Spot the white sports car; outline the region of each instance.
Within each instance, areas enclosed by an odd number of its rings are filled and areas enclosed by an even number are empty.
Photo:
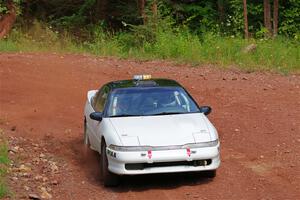
[[[105,186],[112,186],[118,184],[118,179],[119,175],[129,175],[161,173],[205,171],[204,174],[211,178],[215,177],[216,171],[220,164],[220,145],[217,132],[215,128],[206,116],[211,112],[211,108],[207,106],[200,107],[180,84],[173,80],[165,79],[153,79],[148,75],[139,75],[130,80],[124,80],[111,82],[104,85],[101,89],[88,91],[84,112],[84,143],[94,150],[100,153],[101,157],[101,172],[103,181]]]

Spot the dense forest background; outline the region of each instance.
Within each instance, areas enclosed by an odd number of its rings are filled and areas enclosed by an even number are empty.
[[[103,55],[132,56],[139,58],[174,58],[197,63],[202,62],[215,62],[216,58],[222,59],[221,65],[236,64],[240,66],[245,65],[274,65],[278,68],[299,68],[299,55],[300,27],[300,0],[294,0],[168,0],[33,0],[0,0],[0,38],[5,38],[2,42],[2,50],[11,49],[21,49],[16,45],[21,43],[31,47],[39,49],[46,44],[53,46],[58,42],[60,46],[68,47],[68,52],[75,49]],[[291,57],[292,63],[281,62],[280,57],[284,60]],[[243,56],[240,52],[250,52],[254,55]],[[40,43],[40,47],[32,46],[32,43]],[[275,49],[278,51],[278,55],[270,53]],[[264,55],[261,61],[259,55]]]
[[[76,30],[76,27],[80,27],[80,31],[85,31],[96,25],[100,25],[104,28],[111,30],[126,30],[125,24],[139,25],[147,23],[149,16],[160,18],[168,17],[174,26],[184,26],[194,33],[199,34],[206,32],[211,32],[223,35],[244,35],[245,26],[247,26],[250,37],[263,37],[267,32],[270,36],[278,34],[290,37],[298,37],[300,30],[300,0],[252,0],[247,2],[246,0],[156,0],[53,0],[49,1],[43,0],[1,0],[0,7],[1,19],[7,14],[17,13],[18,17],[17,23],[29,25],[35,20],[46,23],[60,29]],[[248,19],[245,25],[245,16]]]

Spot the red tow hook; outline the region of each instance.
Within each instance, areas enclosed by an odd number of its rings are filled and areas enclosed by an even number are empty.
[[[191,151],[190,148],[185,149],[187,150],[187,154],[190,158],[191,155]]]
[[[148,158],[151,159],[152,157],[152,151],[150,150],[148,150]]]

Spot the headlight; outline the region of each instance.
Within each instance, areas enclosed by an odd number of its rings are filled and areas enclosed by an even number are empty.
[[[183,148],[198,148],[209,147],[213,147],[218,145],[219,141],[218,139],[213,141],[208,142],[194,143],[183,145]]]
[[[108,148],[115,151],[145,151],[150,150],[153,148],[149,146],[150,147],[146,146],[121,146],[113,145],[109,145],[109,147]]]
[[[197,148],[212,147],[217,146],[219,142],[218,138],[217,140],[211,141],[210,142],[194,143],[182,145],[166,146],[159,146],[155,147],[149,146],[125,146],[109,145],[109,147],[108,148],[115,151],[131,152],[138,151],[146,151],[150,150],[153,151],[174,150],[190,148]]]

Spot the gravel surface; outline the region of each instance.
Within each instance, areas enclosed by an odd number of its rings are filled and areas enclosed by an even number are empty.
[[[278,74],[254,72],[250,73],[232,69],[224,70],[209,66],[192,67],[161,61],[140,62],[132,60],[123,60],[112,58],[102,58],[82,55],[32,54],[14,53],[10,54],[2,53],[0,57],[0,127],[8,139],[12,163],[8,179],[11,189],[15,195],[11,199],[31,198],[58,199],[125,199],[173,199],[229,199],[300,199],[300,75],[283,76]],[[205,179],[199,174],[175,174],[122,177],[121,186],[113,188],[105,188],[102,184],[99,169],[99,155],[89,150],[87,157],[83,153],[83,111],[87,90],[96,89],[108,81],[122,79],[129,79],[135,74],[151,74],[155,77],[176,79],[188,90],[200,105],[209,105],[214,109],[209,117],[218,130],[221,142],[222,164],[214,180]]]

